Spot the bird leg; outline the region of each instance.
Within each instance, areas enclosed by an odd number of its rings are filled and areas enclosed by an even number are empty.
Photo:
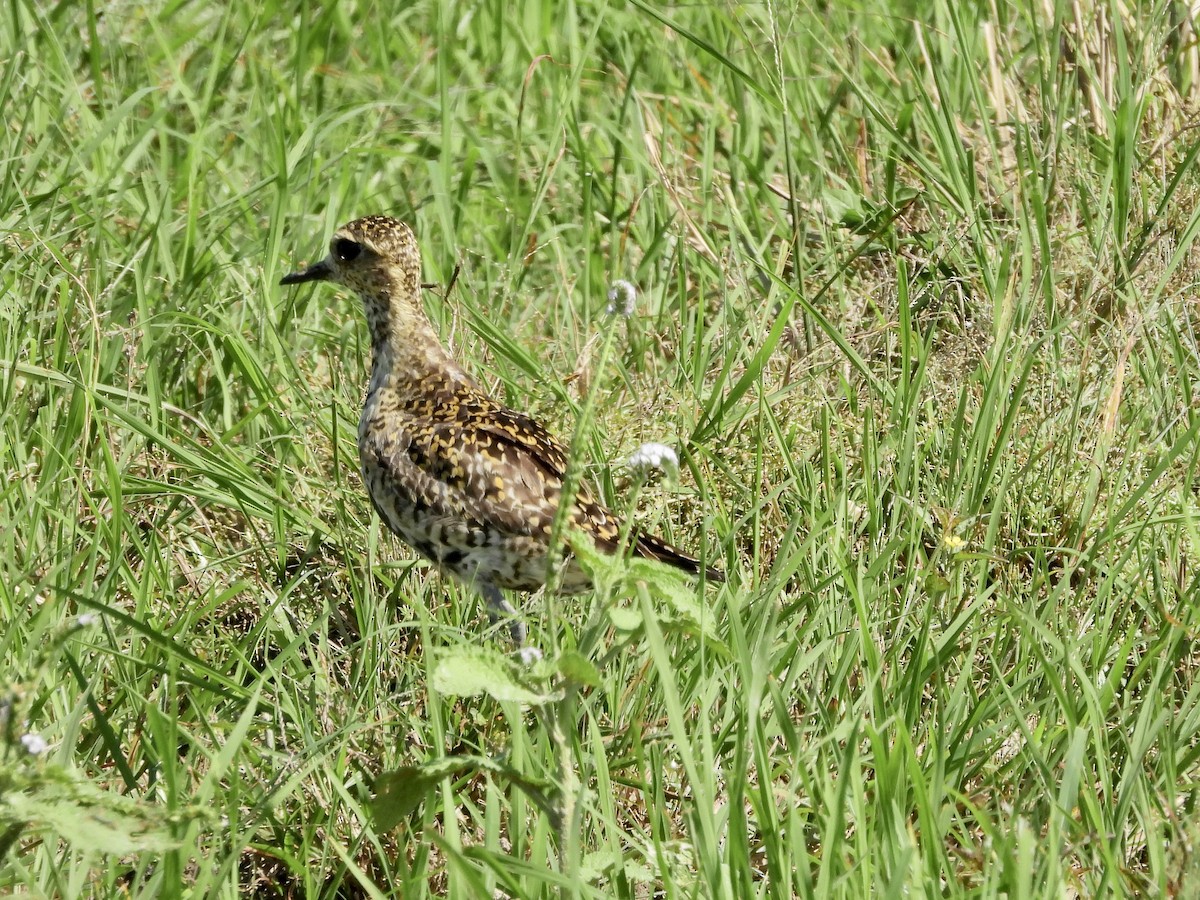
[[[526,637],[526,625],[519,617],[516,610],[505,598],[498,587],[489,583],[483,583],[478,586],[486,601],[489,620],[493,626],[497,624],[503,619],[508,618],[508,628],[511,639],[517,648],[524,648]]]

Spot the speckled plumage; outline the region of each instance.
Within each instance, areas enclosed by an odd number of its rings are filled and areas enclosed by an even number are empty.
[[[367,216],[341,227],[331,239],[329,256],[308,269],[284,277],[282,285],[321,280],[337,282],[357,292],[363,301],[373,348],[372,371],[357,435],[363,476],[373,506],[390,529],[439,568],[482,590],[493,618],[515,614],[499,589],[532,591],[542,586],[548,573],[548,546],[568,465],[567,452],[539,423],[490,399],[445,350],[425,314],[420,297],[420,255],[414,235],[406,224],[385,216]],[[569,516],[569,523],[592,537],[601,551],[616,551],[621,521],[595,500],[586,485],[579,485]],[[695,574],[701,564],[652,535],[635,536],[634,552]],[[588,589],[590,581],[580,567],[569,562],[562,571],[561,589],[568,594]],[[514,618],[511,629],[515,642],[523,643],[525,626]],[[710,568],[704,571],[709,580],[721,580],[721,572]]]

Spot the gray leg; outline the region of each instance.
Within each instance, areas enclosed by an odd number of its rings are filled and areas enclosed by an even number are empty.
[[[510,636],[516,647],[520,648],[525,645],[526,635],[526,627],[524,623],[519,617],[514,607],[506,600],[501,592],[495,585],[488,583],[481,583],[478,587],[486,600],[489,619],[493,626],[503,619],[507,618]]]

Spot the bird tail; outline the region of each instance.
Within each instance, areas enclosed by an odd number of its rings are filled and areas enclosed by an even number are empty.
[[[684,553],[656,536],[648,534],[637,534],[634,552],[639,556],[661,561],[685,572],[696,575],[703,573],[708,581],[722,583],[726,580],[723,571],[714,567],[702,566],[699,560]]]

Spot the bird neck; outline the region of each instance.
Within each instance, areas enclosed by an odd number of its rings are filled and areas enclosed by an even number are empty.
[[[434,393],[455,393],[465,388],[474,388],[474,383],[445,349],[423,309],[415,282],[412,286],[394,284],[362,296],[371,337],[373,357],[369,390],[373,391],[386,386],[400,396],[427,397]]]

